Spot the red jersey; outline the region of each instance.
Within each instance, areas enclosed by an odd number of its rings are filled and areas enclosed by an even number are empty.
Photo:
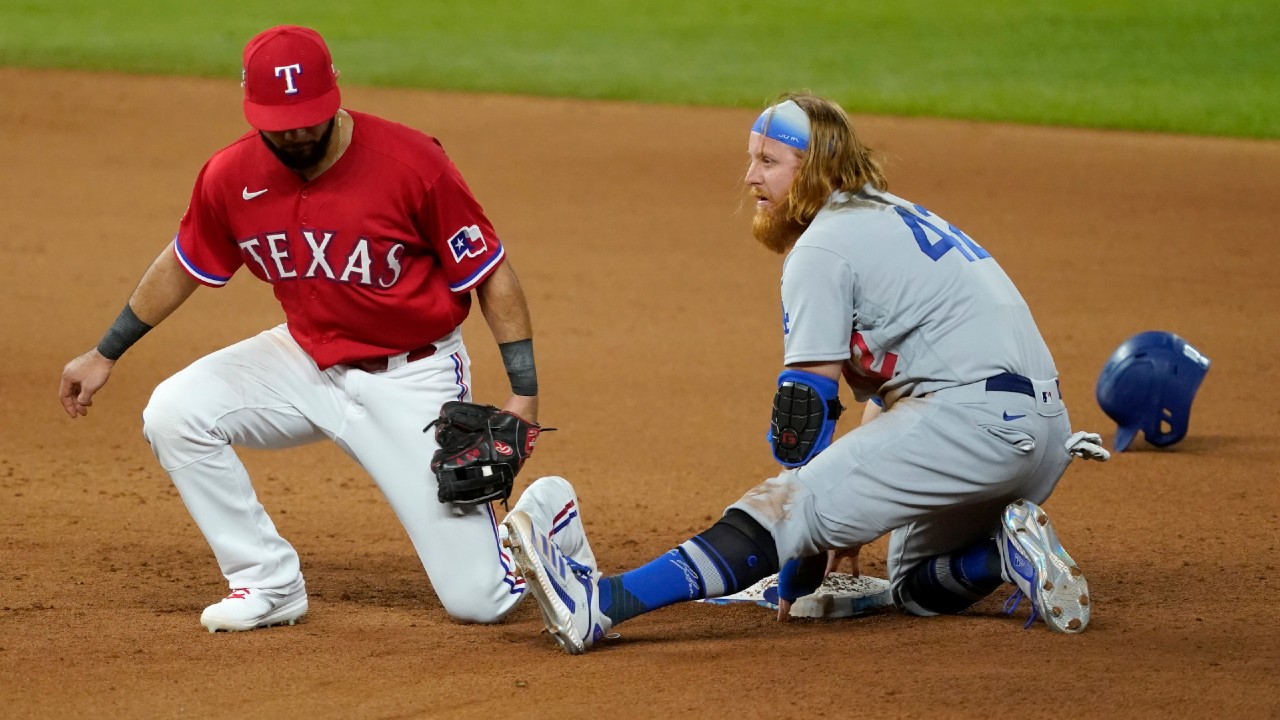
[[[243,264],[257,277],[271,284],[286,316],[290,333],[322,369],[341,363],[396,354],[421,347],[451,332],[469,314],[470,292],[504,260],[504,250],[484,212],[436,139],[410,128],[367,114],[348,111],[355,121],[352,142],[335,164],[309,183],[281,164],[254,130],[213,156],[200,172],[174,244],[178,260],[198,282],[222,287]]]

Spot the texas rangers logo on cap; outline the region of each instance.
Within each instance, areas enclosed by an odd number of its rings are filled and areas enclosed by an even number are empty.
[[[340,95],[336,82],[338,76],[325,41],[316,31],[300,26],[277,26],[258,34],[246,46],[243,57],[242,78],[245,117],[255,129],[267,131],[281,131],[317,126],[333,118],[340,106]]]
[[[487,248],[486,242],[478,226],[473,225],[460,229],[449,241],[449,245],[454,261],[460,263],[464,258],[480,256]]]

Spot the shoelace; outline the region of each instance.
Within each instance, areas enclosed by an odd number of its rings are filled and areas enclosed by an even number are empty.
[[[1019,588],[1005,601],[1003,610],[1005,614],[1011,615],[1016,611],[1025,595]],[[1032,602],[1031,610],[1031,614],[1028,620],[1024,625],[1024,629],[1029,629],[1039,616],[1038,609]]]
[[[229,599],[245,599],[250,593],[250,588],[236,588],[226,597]]]
[[[575,574],[594,583],[593,571],[590,567],[578,562],[569,556],[562,554],[563,558]],[[621,636],[615,632],[604,632],[598,623],[593,623],[592,632],[594,636],[594,642],[603,639],[616,639]]]
[[[562,553],[561,556],[569,566],[574,573],[579,575],[589,577],[592,572],[591,568],[583,564],[578,562],[568,555]]]

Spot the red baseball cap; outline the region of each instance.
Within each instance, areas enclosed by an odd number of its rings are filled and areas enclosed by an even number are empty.
[[[259,130],[282,131],[319,125],[332,118],[340,107],[340,94],[336,83],[337,73],[333,66],[330,53],[322,37],[315,31],[308,28],[285,25],[271,28],[260,33],[246,45],[243,58],[242,79],[244,90],[244,114],[250,125]]]

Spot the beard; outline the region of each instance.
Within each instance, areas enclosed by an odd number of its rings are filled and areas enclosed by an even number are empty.
[[[259,132],[260,137],[269,150],[287,167],[296,171],[304,171],[314,167],[322,161],[327,152],[335,125],[335,121],[331,119],[325,131],[317,141],[310,143],[303,143],[286,147],[276,147],[263,133]]]
[[[789,218],[788,213],[791,205],[789,196],[780,203],[767,208],[757,208],[752,223],[752,232],[756,240],[767,249],[777,254],[784,254],[789,251],[807,227],[807,223],[803,223]]]

